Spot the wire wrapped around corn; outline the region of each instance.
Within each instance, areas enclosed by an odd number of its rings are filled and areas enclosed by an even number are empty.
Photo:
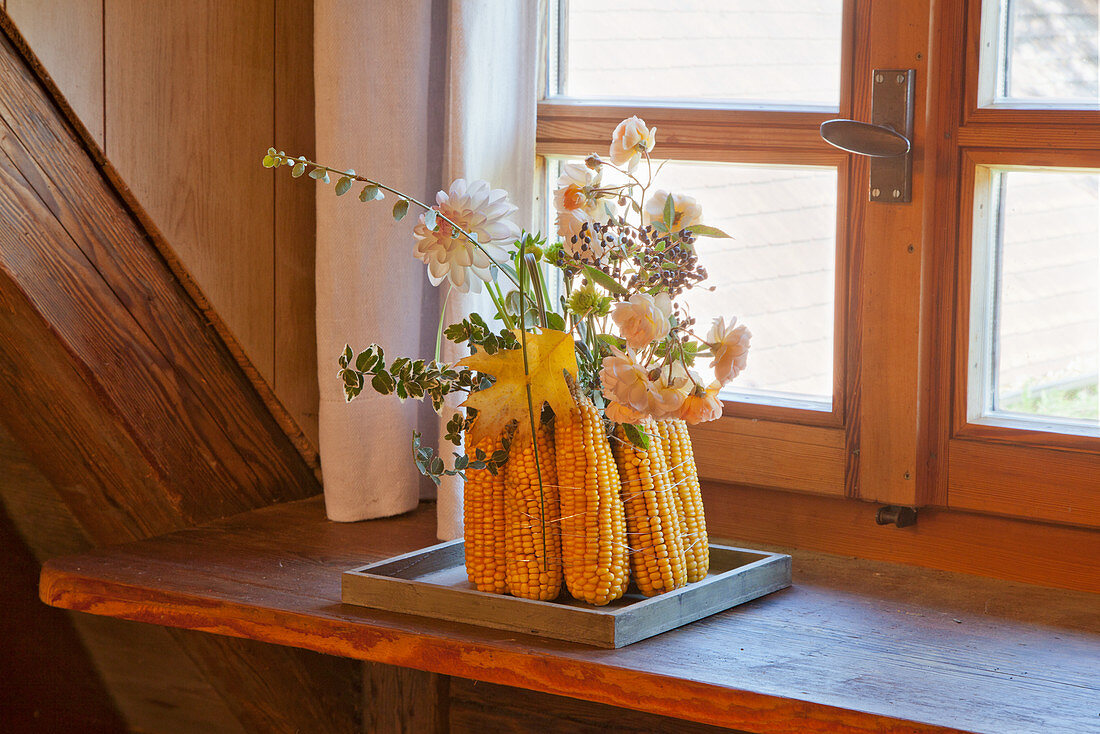
[[[648,436],[649,449],[642,449],[629,442],[621,429],[617,430],[612,445],[622,484],[622,496],[625,509],[630,561],[636,585],[645,596],[652,596],[679,588],[686,583],[686,564],[678,508],[678,497],[671,483],[671,477],[665,461],[659,428],[653,419],[647,418],[638,425]]]
[[[692,583],[704,579],[709,571],[709,546],[699,480],[689,433],[685,420],[675,419],[658,421],[664,457],[672,478],[672,483],[679,500],[680,524],[687,565],[687,582]]]
[[[480,591],[502,594],[508,591],[505,569],[506,550],[505,541],[504,478],[503,473],[492,474],[488,469],[467,469],[464,493],[464,535],[465,563],[469,581]],[[489,456],[502,447],[500,441],[485,440],[476,447],[470,447],[471,454],[476,449],[482,449]]]
[[[619,427],[609,444],[603,420],[589,398],[569,379],[574,408],[549,424],[540,424],[537,431],[539,465],[536,471],[533,441],[514,442],[507,462],[497,476],[484,469],[468,470],[464,507],[467,575],[478,590],[548,601],[558,597],[563,581],[572,597],[596,605],[605,605],[623,596],[632,575],[641,593],[650,597],[705,578],[709,565],[709,549],[700,487],[689,434],[684,420],[644,421],[638,425],[648,437],[649,449],[634,446]],[[478,445],[489,455],[502,447],[499,440]]]
[[[508,589],[512,595],[528,599],[553,600],[559,595],[563,581],[560,529],[560,514],[554,451],[554,439],[551,428],[540,422],[535,436],[538,443],[538,466],[532,439],[514,441],[504,471],[505,549],[505,567]]]
[[[618,473],[601,417],[589,398],[581,392],[571,378],[566,378],[576,406],[567,414],[555,419],[555,446],[561,510],[561,532],[564,576],[569,593],[575,598],[601,607],[623,595],[629,583],[625,518]]]

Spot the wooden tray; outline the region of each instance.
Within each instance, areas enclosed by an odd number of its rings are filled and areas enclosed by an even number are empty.
[[[710,545],[710,572],[704,580],[648,599],[633,589],[624,598],[600,608],[570,599],[552,602],[535,601],[477,591],[468,581],[464,567],[464,544],[460,539],[415,551],[345,572],[342,577],[342,602],[351,604],[531,634],[609,648],[621,647],[675,628],[791,585],[791,558],[787,555],[716,545]]]

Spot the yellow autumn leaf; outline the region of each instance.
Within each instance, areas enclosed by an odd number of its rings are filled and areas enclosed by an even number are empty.
[[[511,420],[518,421],[516,440],[521,441],[531,436],[527,384],[531,387],[531,404],[536,412],[536,420],[543,404],[548,403],[556,415],[565,415],[574,404],[563,376],[563,369],[576,379],[577,365],[572,334],[545,328],[540,334],[530,332],[526,335],[528,375],[524,371],[523,349],[503,350],[490,355],[482,352],[464,358],[458,364],[495,378],[495,383],[487,389],[471,393],[462,406],[477,409],[478,415],[467,436],[467,446],[477,445],[485,437],[497,438]],[[517,340],[521,337],[517,329]]]

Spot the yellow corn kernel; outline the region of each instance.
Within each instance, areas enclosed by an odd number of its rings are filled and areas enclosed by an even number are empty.
[[[492,474],[486,469],[470,469],[465,472],[466,479],[463,498],[465,563],[469,581],[480,591],[502,594],[507,593],[505,566],[506,551],[505,544],[504,478],[502,473]],[[501,448],[500,442],[486,439],[476,447],[467,447],[471,456],[480,447],[488,455]]]
[[[687,582],[691,583],[705,578],[709,569],[709,548],[705,517],[697,469],[694,458],[692,445],[686,422],[679,419],[658,421],[664,456],[672,476],[672,484],[680,500],[681,520],[681,531],[687,564]]]
[[[568,415],[555,418],[555,449],[561,511],[562,562],[567,589],[574,598],[600,607],[623,596],[630,581],[627,554],[626,527],[618,473],[600,415],[588,397],[578,390],[576,384],[568,379],[575,405]]]
[[[648,435],[649,449],[641,449],[630,443],[620,427],[612,444],[622,483],[622,496],[625,509],[630,561],[636,585],[644,595],[651,596],[676,589],[686,583],[686,559],[680,533],[680,522],[677,511],[676,496],[669,484],[669,473],[663,457],[660,433],[655,421],[647,417],[639,426]]]
[[[518,597],[541,600],[553,600],[559,595],[562,583],[562,555],[560,533],[560,515],[552,432],[545,424],[540,424],[537,431],[538,451],[538,466],[536,470],[534,443],[531,439],[513,442],[509,458],[504,467],[506,581],[511,594]],[[539,472],[543,481],[540,489]]]

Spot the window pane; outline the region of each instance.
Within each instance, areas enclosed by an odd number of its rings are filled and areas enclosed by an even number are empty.
[[[747,367],[723,392],[723,397],[758,402],[811,401],[815,409],[829,410],[832,397],[837,173],[834,168],[668,162],[657,175],[654,187],[694,197],[703,208],[703,221],[730,234],[734,239],[699,238],[695,245],[709,278],[682,298],[697,321],[698,335],[704,338],[715,316],[735,316],[753,332]],[[708,382],[714,377],[705,360],[700,360],[697,369]],[[613,183],[612,177],[605,175],[604,182]]]
[[[1099,174],[1089,173],[1012,170],[993,174],[992,185],[995,229],[992,237],[993,304],[986,314],[991,365],[988,412],[1026,414],[1098,426],[1097,378],[1100,371],[1100,210],[1098,203]]]
[[[1097,106],[1100,102],[1100,56],[1098,52],[1098,0],[1002,0],[998,25],[999,43],[998,76],[995,97],[997,101],[1017,101],[1038,100],[1049,101],[1052,105]],[[997,10],[997,3],[989,3],[993,10]]]
[[[841,0],[676,0],[561,0],[560,44],[559,57],[550,64],[558,75],[550,87],[567,96],[602,98],[642,98],[758,101],[773,104],[838,106],[840,79]]]

